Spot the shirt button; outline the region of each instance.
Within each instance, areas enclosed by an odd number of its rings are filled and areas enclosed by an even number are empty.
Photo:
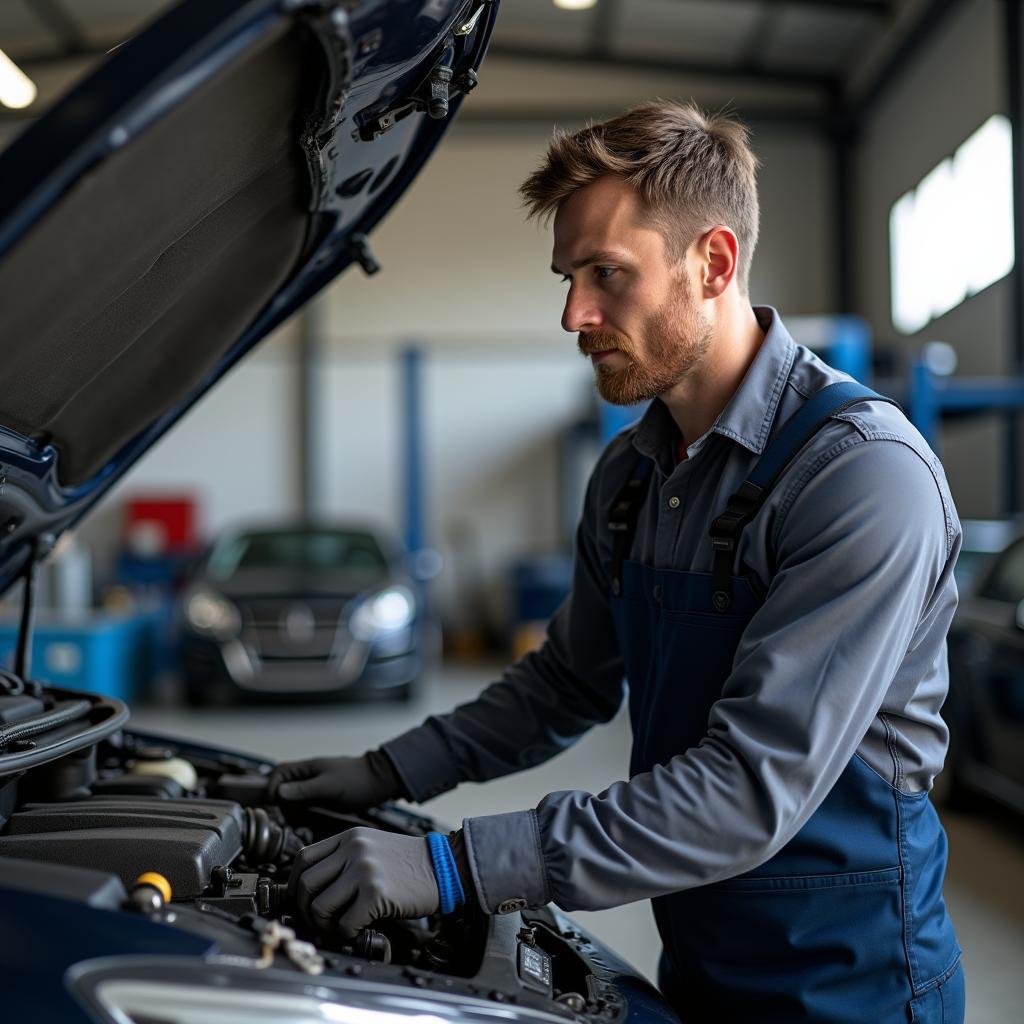
[[[680,505],[680,499],[676,496],[671,496],[668,501],[668,507],[673,510],[678,508]]]
[[[496,913],[500,915],[512,913],[519,910],[525,909],[527,905],[526,899],[522,898],[513,898],[502,901],[496,908]]]

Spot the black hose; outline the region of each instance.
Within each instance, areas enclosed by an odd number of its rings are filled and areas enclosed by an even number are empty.
[[[91,709],[90,703],[84,699],[59,703],[54,709],[5,727],[0,728],[0,751],[13,743],[51,730],[57,727],[87,716]]]
[[[0,668],[0,695],[14,696],[27,695],[38,698],[43,697],[42,686],[39,682],[25,679],[16,675],[13,671]]]

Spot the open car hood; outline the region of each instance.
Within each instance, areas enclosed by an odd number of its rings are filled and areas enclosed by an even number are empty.
[[[0,580],[2,591],[29,560],[41,555],[239,358],[352,262],[377,269],[365,237],[408,187],[474,82],[496,16],[497,0],[187,0],[108,55],[101,67],[0,154]]]

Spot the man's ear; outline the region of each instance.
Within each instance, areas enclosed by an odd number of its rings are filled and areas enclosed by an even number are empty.
[[[723,225],[718,225],[706,232],[697,242],[697,249],[702,258],[701,277],[701,284],[705,298],[713,299],[721,295],[735,277],[738,267],[739,246],[735,233],[729,228]]]

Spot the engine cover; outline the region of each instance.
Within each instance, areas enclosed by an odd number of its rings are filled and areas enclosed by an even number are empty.
[[[198,897],[208,885],[213,867],[230,864],[242,850],[243,810],[233,802],[220,800],[143,798],[131,796],[106,796],[71,802],[25,805],[10,817],[0,837],[0,856],[91,868],[116,873],[128,888],[142,872],[155,871],[167,877],[177,898]]]

